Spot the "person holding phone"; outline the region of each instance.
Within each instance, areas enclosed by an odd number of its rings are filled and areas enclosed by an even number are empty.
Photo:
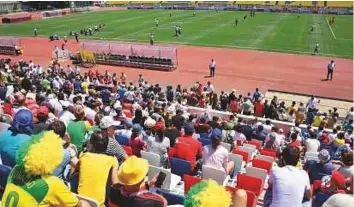
[[[155,193],[149,192],[149,188],[156,187],[161,187],[163,183],[166,176],[164,173],[160,173],[153,179],[149,182],[144,182],[145,177],[148,172],[149,166],[147,160],[133,156],[131,156],[120,166],[117,177],[118,181],[117,183],[112,185],[110,190],[109,201],[111,207],[144,207],[142,206],[166,207],[167,203],[166,199],[160,195]]]

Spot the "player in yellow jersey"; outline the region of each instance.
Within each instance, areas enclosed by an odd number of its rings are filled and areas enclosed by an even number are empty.
[[[18,150],[16,160],[16,165],[10,173],[2,200],[2,207],[63,207],[89,207],[90,205],[86,202],[78,199],[67,187],[60,179],[52,175],[52,173],[61,162],[63,157],[62,139],[52,131],[47,131],[33,136],[30,140],[23,144],[21,148]]]

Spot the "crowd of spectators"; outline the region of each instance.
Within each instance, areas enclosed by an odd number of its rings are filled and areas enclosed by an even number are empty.
[[[269,186],[264,199],[265,206],[306,206],[319,192],[330,196],[323,206],[353,206],[352,181],[354,173],[353,160],[353,108],[350,109],[344,123],[339,125],[337,121],[339,116],[336,108],[328,113],[319,113],[317,109],[318,100],[314,97],[310,98],[307,104],[293,102],[291,106],[286,107],[284,102],[279,103],[276,96],[269,102],[258,89],[244,97],[234,90],[229,94],[222,92],[218,97],[212,84],[208,82],[205,86],[198,82],[189,90],[178,85],[174,91],[171,85],[164,90],[159,84],[151,84],[140,74],[137,83],[127,82],[127,77],[124,73],[111,75],[107,70],[104,74],[90,70],[86,73],[82,74],[77,66],[73,67],[69,65],[66,69],[59,65],[52,65],[45,70],[31,61],[14,63],[9,60],[1,60],[0,65],[0,99],[3,103],[1,109],[2,118],[10,117],[12,121],[0,134],[0,153],[2,164],[13,168],[4,193],[3,202],[12,196],[12,191],[37,197],[39,189],[33,191],[20,189],[19,176],[22,183],[41,182],[47,183],[50,190],[35,202],[55,206],[90,206],[86,201],[77,199],[64,184],[68,184],[74,176],[78,176],[77,194],[95,199],[102,206],[168,206],[167,200],[162,196],[148,190],[154,186],[157,178],[145,183],[145,177],[149,168],[147,161],[141,158],[141,151],[154,152],[160,156],[160,166],[170,169],[170,158],[173,157],[188,161],[191,165],[192,175],[201,176],[202,165],[221,170],[233,177],[235,173],[235,163],[229,160],[229,153],[246,143],[257,141],[265,149],[274,151],[277,157],[268,179]],[[217,184],[212,181],[204,181],[193,188],[186,197],[185,206],[218,206],[211,200],[223,199],[220,206],[245,206],[247,196],[243,190],[239,190],[232,196]],[[194,114],[187,111],[187,105],[233,112],[227,119],[205,113]],[[272,124],[272,119],[294,121],[294,126],[287,132]],[[128,152],[115,138],[119,136],[127,139],[132,152]],[[195,201],[196,196],[203,192],[220,192],[212,197],[202,196],[199,201]],[[238,118],[236,114],[254,115],[255,119],[248,121]],[[320,184],[311,188],[319,173],[325,175]],[[316,153],[316,161],[306,159],[307,153]],[[203,146],[198,138],[208,139],[211,143]],[[258,121],[257,117],[267,117],[265,124]],[[300,128],[300,123],[308,123],[307,129]],[[231,144],[231,149],[226,149],[221,143]],[[334,127],[332,133],[324,128],[329,126]],[[112,184],[106,189],[107,181]]]

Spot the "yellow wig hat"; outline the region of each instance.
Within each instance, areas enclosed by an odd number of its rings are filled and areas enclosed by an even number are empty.
[[[63,157],[63,152],[62,141],[57,134],[52,131],[48,131],[32,136],[30,140],[23,144],[21,148],[18,150],[16,160],[18,166],[30,175],[35,176],[40,176],[52,174],[52,173],[58,166],[61,162]]]
[[[225,190],[223,186],[218,185],[215,180],[209,180],[207,181],[203,181],[198,184],[193,186],[188,193],[185,199],[184,206],[187,207],[229,207],[231,203],[231,194]]]

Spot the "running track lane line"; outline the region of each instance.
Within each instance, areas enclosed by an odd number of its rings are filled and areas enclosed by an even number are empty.
[[[326,21],[329,28],[335,40],[336,40],[336,37],[331,27],[327,18],[326,17]]]

